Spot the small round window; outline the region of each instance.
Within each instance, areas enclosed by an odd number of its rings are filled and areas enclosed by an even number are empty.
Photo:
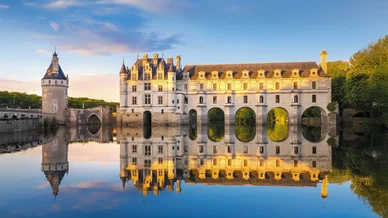
[[[276,73],[276,76],[279,76],[279,73]]]
[[[249,74],[245,73],[244,76],[247,77],[248,75]]]
[[[263,76],[263,73],[260,73],[260,76]]]

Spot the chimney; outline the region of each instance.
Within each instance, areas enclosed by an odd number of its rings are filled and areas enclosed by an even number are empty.
[[[177,71],[179,69],[181,69],[181,56],[179,55],[177,56],[176,57],[176,67]]]
[[[321,60],[321,64],[320,62],[322,70],[327,73],[327,51],[323,50],[322,50],[320,54]]]
[[[144,64],[148,62],[148,54],[143,54],[143,65],[146,65]]]
[[[158,61],[158,54],[156,53],[154,53],[153,58],[153,64],[156,65],[157,65]]]
[[[168,64],[173,63],[173,58],[168,58],[167,61]]]

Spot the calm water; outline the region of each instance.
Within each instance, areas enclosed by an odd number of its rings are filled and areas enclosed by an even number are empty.
[[[338,135],[329,134],[327,128],[287,127],[240,127],[223,126],[216,123],[197,127],[157,127],[112,129],[107,127],[86,127],[75,129],[60,129],[55,133],[40,134],[36,133],[19,133],[11,135],[0,135],[0,217],[157,217],[246,217],[250,216],[281,217],[370,217],[387,216],[388,201],[387,176],[387,149],[383,136],[370,138],[345,131]]]

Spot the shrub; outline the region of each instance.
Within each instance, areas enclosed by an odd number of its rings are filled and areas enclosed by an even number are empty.
[[[327,141],[328,145],[333,147],[334,146],[336,145],[336,139],[331,137],[331,139],[330,137]]]
[[[336,107],[336,102],[332,102],[327,105],[327,109],[331,112],[335,111]]]

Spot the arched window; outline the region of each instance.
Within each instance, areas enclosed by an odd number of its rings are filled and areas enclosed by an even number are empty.
[[[232,99],[231,96],[228,96],[227,101],[227,103],[232,103]]]
[[[199,103],[202,104],[203,104],[203,97],[201,95],[199,98]]]
[[[298,103],[298,96],[296,94],[294,97],[294,103]]]
[[[259,101],[261,102],[259,103],[264,103],[264,98],[261,94]]]

